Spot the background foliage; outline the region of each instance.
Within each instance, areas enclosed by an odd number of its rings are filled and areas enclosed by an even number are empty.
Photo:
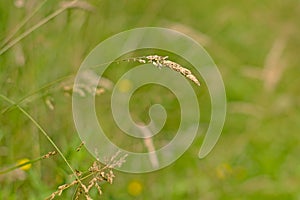
[[[227,92],[228,106],[227,120],[221,138],[212,153],[202,161],[197,158],[199,148],[209,119],[209,98],[204,86],[199,94],[203,112],[200,124],[202,128],[192,146],[177,162],[162,170],[152,173],[137,175],[116,172],[116,178],[113,184],[103,184],[103,199],[261,199],[299,199],[300,169],[298,156],[300,151],[300,108],[299,52],[300,48],[300,2],[295,0],[203,1],[188,0],[184,1],[174,0],[148,1],[133,0],[129,1],[87,0],[81,8],[68,9],[19,42],[0,56],[0,93],[16,101],[47,84],[64,76],[76,73],[83,59],[98,43],[112,35],[131,28],[147,26],[158,26],[176,29],[193,37],[203,45],[218,65],[223,77]],[[25,101],[22,105],[47,131],[75,169],[87,169],[94,159],[84,149],[80,152],[74,151],[80,142],[73,124],[71,112],[71,98],[64,94],[61,83],[57,83],[53,89],[37,93]],[[0,199],[43,199],[52,193],[58,186],[71,180],[70,172],[59,155],[31,165],[31,169],[14,171],[0,176]],[[0,115],[0,169],[5,168],[24,158],[34,159],[54,149],[32,123],[17,108]],[[37,0],[0,1],[0,42],[8,37],[13,29],[41,3]],[[169,112],[178,107],[177,103],[163,88],[141,88],[132,101],[143,102],[142,96],[146,94],[149,98],[145,103],[132,103],[133,116],[145,117],[140,113],[155,101],[170,107]],[[19,32],[24,32],[60,7],[62,1],[52,0],[46,3]],[[112,78],[119,76],[122,71],[113,70],[107,74]],[[60,198],[70,199],[74,190],[70,189]],[[169,131],[178,126],[178,122],[175,118],[169,125]],[[0,100],[1,111],[8,106],[7,102]],[[172,134],[166,133],[159,141],[172,138]],[[106,121],[107,128],[112,130],[111,121]],[[49,109],[49,101],[53,103],[54,109]],[[105,99],[98,102],[105,104]]]

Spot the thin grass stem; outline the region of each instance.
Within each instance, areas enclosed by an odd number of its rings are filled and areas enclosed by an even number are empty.
[[[20,24],[16,26],[14,30],[12,30],[12,31],[2,43],[1,46],[2,47],[7,44],[20,29],[35,15],[46,3],[49,0],[45,0],[39,4],[36,9],[29,14],[24,20],[20,22]]]
[[[81,185],[83,185],[75,171],[67,160],[66,158],[58,147],[54,142],[49,136],[47,133],[35,119],[26,111],[21,107],[18,105],[15,106],[26,116],[30,119],[33,123],[43,134],[47,139],[53,146],[58,153],[59,154],[70,169],[80,184]],[[0,97],[4,100],[10,103],[10,104],[14,104],[16,103],[5,96],[0,94]]]
[[[1,55],[6,52],[6,51],[12,47],[17,43],[23,39],[37,29],[48,22],[49,21],[54,18],[58,15],[65,11],[66,9],[71,8],[72,8],[72,4],[73,5],[79,0],[73,0],[68,6],[62,7],[51,14],[43,19],[33,26],[10,42],[0,50],[0,55]]]
[[[48,83],[40,88],[26,95],[14,103],[5,108],[1,111],[1,114],[5,114],[5,113],[10,111],[12,109],[18,105],[19,105],[23,102],[28,98],[44,90],[49,88],[58,83],[74,76],[73,74],[71,75],[64,76],[53,81],[49,83]]]

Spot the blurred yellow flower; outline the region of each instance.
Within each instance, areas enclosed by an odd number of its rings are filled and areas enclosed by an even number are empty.
[[[24,158],[19,160],[18,160],[17,164],[20,165],[24,164],[25,163],[30,162],[30,160],[26,158]],[[25,171],[30,169],[32,165],[32,164],[29,163],[19,168]]]
[[[143,189],[143,187],[140,181],[138,181],[134,180],[136,181],[131,181],[129,184],[127,189],[129,194],[133,196],[137,196],[140,195]]]
[[[127,79],[123,79],[123,81],[122,79],[118,85],[118,88],[120,92],[125,93],[129,92],[132,88],[132,83],[131,81]]]
[[[232,170],[233,171],[231,166],[229,166],[231,165],[227,163],[223,163],[217,167],[216,170],[216,174],[219,179],[224,179],[232,174]]]

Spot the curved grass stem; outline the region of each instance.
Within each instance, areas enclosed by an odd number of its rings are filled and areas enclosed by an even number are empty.
[[[58,153],[59,154],[70,169],[80,184],[81,185],[83,186],[83,184],[79,178],[75,171],[67,160],[66,158],[58,147],[54,142],[49,136],[47,133],[35,119],[26,111],[20,106],[18,105],[15,106],[26,116],[30,119],[33,123],[43,134],[47,139],[53,146]],[[7,97],[5,96],[0,94],[0,98],[1,98],[6,101],[10,103],[11,104],[15,104],[15,102],[11,100]]]
[[[18,105],[19,105],[23,102],[28,98],[38,93],[51,87],[56,84],[69,78],[73,77],[73,75],[69,75],[62,77],[55,80],[49,83],[48,83],[40,88],[26,95],[14,103],[5,108],[1,111],[1,114],[3,114],[10,111],[12,109]]]
[[[7,44],[20,29],[35,15],[46,3],[49,0],[45,0],[39,4],[36,9],[32,12],[22,21],[17,26],[7,37],[8,38],[5,38],[1,45],[1,47],[2,47]]]
[[[6,52],[6,51],[12,47],[21,40],[23,39],[37,29],[48,22],[52,19],[54,18],[58,15],[65,11],[66,9],[71,8],[72,8],[72,4],[73,5],[79,0],[73,0],[68,6],[62,7],[57,10],[48,16],[43,19],[33,26],[10,42],[0,50],[0,55],[1,55]]]
[[[26,165],[32,164],[45,158],[42,156],[36,159],[32,160],[31,160],[27,162],[22,163],[8,168],[4,170],[0,171],[0,175],[3,174],[7,173],[14,170],[22,167]]]

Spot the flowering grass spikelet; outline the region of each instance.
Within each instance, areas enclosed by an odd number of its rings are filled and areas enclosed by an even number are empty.
[[[192,73],[189,69],[183,67],[179,64],[170,60],[168,60],[168,56],[150,55],[146,56],[145,56],[134,58],[130,58],[125,60],[128,61],[134,61],[145,64],[146,63],[152,63],[152,64],[160,69],[163,67],[167,67],[175,71],[180,73],[187,78],[193,82],[197,85],[200,86],[200,82],[199,81]]]

